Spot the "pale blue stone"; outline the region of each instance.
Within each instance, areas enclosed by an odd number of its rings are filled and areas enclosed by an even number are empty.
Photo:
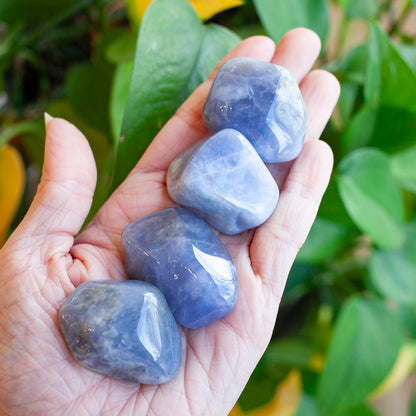
[[[288,70],[280,66],[251,58],[235,58],[228,61],[220,68],[214,81],[203,109],[203,118],[206,125],[213,131],[218,131],[225,128],[232,128],[238,130],[248,139],[265,162],[281,162],[294,159],[300,153],[305,137],[307,125],[306,109],[296,80]]]
[[[276,183],[271,174],[253,147],[243,135],[234,129],[225,129],[216,133],[206,141],[200,142],[188,149],[172,162],[169,168],[167,176],[167,186],[169,194],[174,201],[196,213],[219,231],[229,234],[235,234],[260,225],[268,219],[274,210],[278,201],[279,191]]]
[[[170,208],[165,210],[156,212],[129,224],[122,232],[122,242],[127,273],[132,278],[146,281],[156,286],[162,291],[177,322],[189,328],[199,328],[225,316],[233,309],[237,294],[237,284],[235,267],[231,257],[226,248],[211,228],[199,217],[185,208]]]
[[[80,285],[66,300],[59,312],[59,322],[66,341],[73,355],[78,362],[89,369],[122,380],[147,384],[163,384],[173,378],[179,368],[181,360],[181,340],[178,328],[164,297],[158,289],[148,283],[136,281],[91,281]]]

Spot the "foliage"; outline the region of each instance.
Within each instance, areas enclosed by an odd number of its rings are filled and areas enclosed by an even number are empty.
[[[227,0],[193,2],[195,10],[187,0],[154,0],[143,14],[147,2],[129,0],[129,13],[122,0],[63,0],[58,3],[52,0],[31,0],[1,0],[0,9],[0,102],[0,238],[21,220],[33,196],[42,162],[44,132],[41,119],[44,111],[67,118],[79,127],[89,138],[97,162],[99,178],[92,214],[132,167],[157,132],[183,101],[208,75],[223,55],[243,37],[265,33],[277,41],[293,26],[308,26],[318,33],[324,46],[318,65],[336,74],[343,88],[338,106],[322,137],[335,151],[335,171],[308,239],[300,252],[288,280],[273,338],[234,410],[235,414],[346,415],[377,415],[371,404],[381,394],[399,384],[414,370],[416,327],[416,66],[415,0],[246,0],[243,5],[221,13],[205,22],[200,21],[242,2]],[[10,226],[24,186],[24,170],[27,178],[24,195],[14,221]],[[288,390],[293,400],[287,405],[282,398]]]

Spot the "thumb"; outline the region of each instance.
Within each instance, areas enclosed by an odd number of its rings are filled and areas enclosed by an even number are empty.
[[[35,197],[25,217],[15,233],[21,236],[30,237],[32,249],[37,249],[36,245],[47,245],[53,252],[48,249],[47,257],[57,252],[68,252],[73,244],[73,238],[79,231],[83,224],[90,209],[96,183],[97,173],[93,154],[86,138],[76,127],[63,119],[55,118],[45,115],[45,127],[46,131],[45,148],[45,154],[41,180]]]

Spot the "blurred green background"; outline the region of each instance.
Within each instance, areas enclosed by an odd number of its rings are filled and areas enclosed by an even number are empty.
[[[341,83],[342,91],[338,105],[322,137],[333,149],[335,157],[334,173],[309,237],[299,254],[289,277],[272,340],[233,411],[233,416],[250,415],[306,416],[313,415],[416,415],[414,382],[416,353],[416,0],[394,0],[156,0],[147,8],[149,1],[94,0],[1,0],[0,9],[0,245],[21,220],[32,199],[41,174],[44,134],[43,113],[64,117],[79,127],[89,139],[98,167],[98,185],[91,216],[134,165],[151,140],[183,101],[209,74],[221,58],[244,37],[265,33],[277,42],[287,30],[297,26],[309,27],[319,33],[323,47],[317,66],[335,74]]]

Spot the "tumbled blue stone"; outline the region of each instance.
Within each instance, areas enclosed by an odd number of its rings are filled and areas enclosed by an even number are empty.
[[[148,283],[136,281],[91,281],[80,285],[66,300],[60,310],[59,317],[60,325],[67,343],[75,359],[84,366],[99,373],[127,381],[148,384],[159,384],[169,381],[176,373],[181,363],[181,340],[178,328],[164,297],[158,289]]]
[[[248,139],[265,162],[281,162],[294,159],[300,153],[305,137],[307,124],[306,109],[296,81],[292,74],[286,69],[280,66],[251,58],[241,58],[230,59],[220,68],[213,83],[203,109],[203,118],[206,125],[213,131],[218,131],[225,128],[232,128],[238,130]]]
[[[199,217],[187,209],[178,207],[156,212],[129,224],[122,232],[122,240],[126,269],[130,277],[152,283],[162,291],[177,322],[189,328],[200,328],[228,314],[234,306],[237,293],[237,284],[235,267],[231,257],[226,248],[211,228]]]
[[[218,230],[228,234],[236,234],[259,225],[267,220],[275,208],[278,200],[279,192],[277,185],[269,171],[253,147],[243,135],[234,129],[224,129],[215,134],[207,140],[197,144],[188,149],[172,162],[169,168],[167,176],[167,188],[172,199],[179,204],[193,211]]]

